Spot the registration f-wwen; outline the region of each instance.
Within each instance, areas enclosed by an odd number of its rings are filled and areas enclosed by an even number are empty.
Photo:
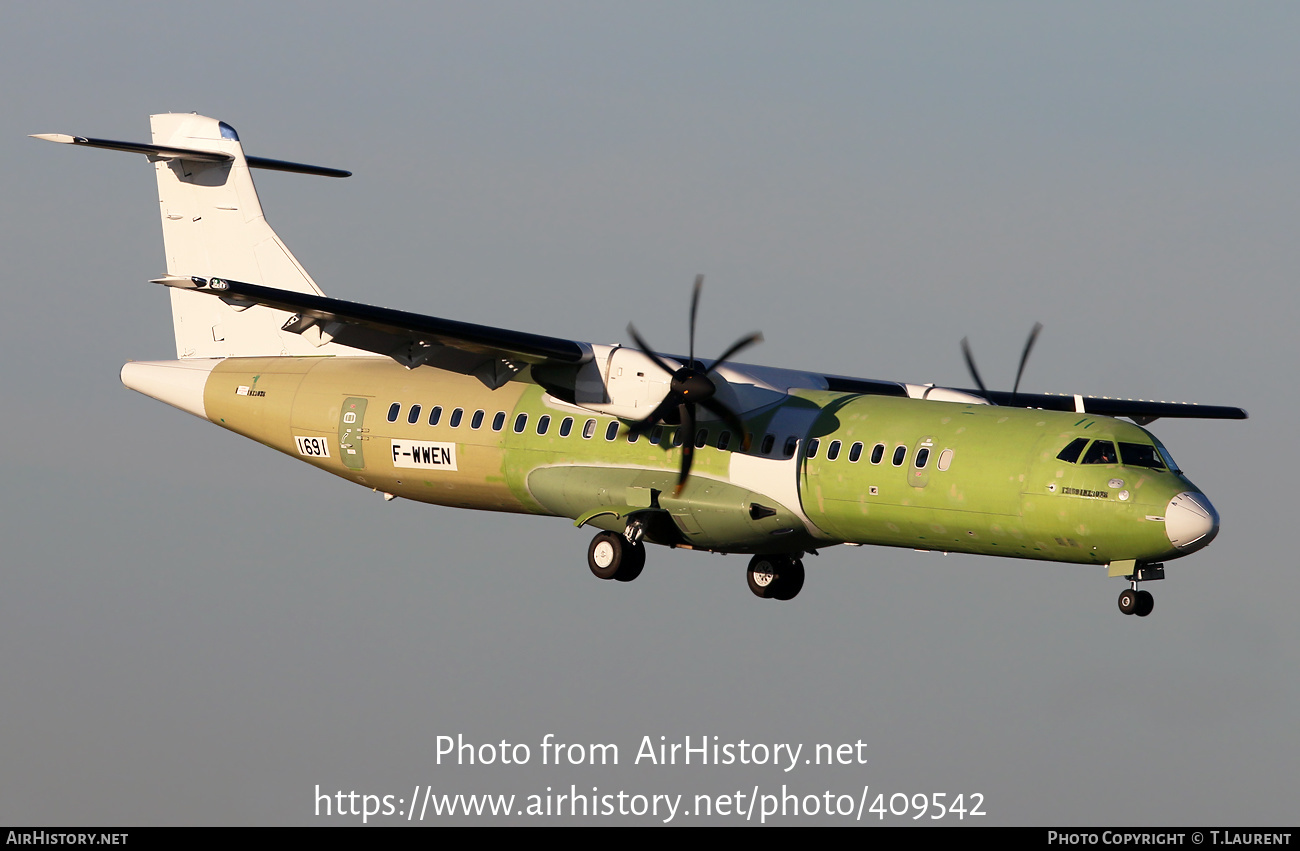
[[[1219,514],[1144,425],[1162,417],[1245,419],[1241,408],[1017,392],[986,390],[966,349],[976,391],[738,364],[730,359],[760,337],[746,336],[712,362],[695,359],[694,336],[699,280],[693,296],[687,357],[656,353],[629,325],[633,346],[600,345],[484,326],[327,298],[265,221],[249,170],[259,168],[341,177],[349,172],[245,155],[231,125],[194,114],[153,115],[151,144],[52,134],[37,137],[47,141],[145,154],[157,175],[167,274],[154,280],[170,291],[178,359],[128,363],[121,372],[124,385],[384,495],[455,507],[557,516],[599,529],[588,550],[588,566],[600,579],[634,580],[645,564],[645,544],[749,556],[748,587],[761,598],[791,599],[804,584],[803,556],[837,544],[868,544],[1095,565],[1130,582],[1118,600],[1124,614],[1148,615],[1154,602],[1138,582],[1164,578],[1164,563],[1206,547],[1218,531]]]

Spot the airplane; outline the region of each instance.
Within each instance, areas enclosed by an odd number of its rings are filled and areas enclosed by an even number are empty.
[[[1203,549],[1219,532],[1219,513],[1145,426],[1160,417],[1246,419],[1242,408],[1018,391],[1040,325],[1029,335],[1012,392],[986,389],[965,340],[961,346],[977,389],[962,389],[732,363],[732,357],[762,339],[749,334],[712,361],[696,359],[694,340],[702,278],[695,279],[687,356],[658,353],[629,325],[633,345],[602,345],[462,322],[327,297],[265,220],[249,170],[259,168],[333,177],[350,176],[347,171],[246,155],[232,125],[196,114],[151,115],[152,143],[133,143],[62,134],[36,134],[43,141],[144,154],[156,170],[167,273],[151,281],[170,291],[177,359],[127,362],[120,374],[125,386],[379,493],[436,505],[563,517],[598,531],[588,547],[588,568],[599,578],[631,582],[644,568],[646,545],[749,555],[746,584],[761,599],[792,600],[805,584],[804,556],[834,545],[875,545],[1095,565],[1129,581],[1118,602],[1122,612],[1146,617],[1155,600],[1139,583],[1164,579],[1164,563]]]

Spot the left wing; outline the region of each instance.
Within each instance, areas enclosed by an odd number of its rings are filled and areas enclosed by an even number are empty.
[[[588,343],[486,326],[220,278],[166,277],[153,282],[218,297],[238,310],[260,305],[292,314],[281,330],[300,335],[319,347],[330,342],[390,357],[412,369],[424,364],[476,377],[492,389],[504,385],[526,366],[561,368],[532,374],[554,395],[577,404],[570,386],[578,373],[570,371],[589,364],[598,387],[605,384]],[[978,402],[1129,418],[1144,425],[1160,418],[1247,419],[1246,410],[1236,407],[1087,396],[967,390],[836,376],[798,373],[817,380],[815,388],[862,394]]]
[[[593,359],[590,346],[575,341],[486,326],[219,278],[165,277],[152,282],[211,295],[239,309],[260,305],[293,314],[283,326],[284,331],[302,335],[318,346],[331,342],[394,358],[410,369],[425,364],[477,377],[490,387],[499,387],[527,365],[550,364],[576,367]]]

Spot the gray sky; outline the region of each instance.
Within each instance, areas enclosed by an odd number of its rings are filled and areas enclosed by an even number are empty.
[[[449,793],[583,791],[694,795],[736,792],[983,794],[986,824],[1253,824],[1293,822],[1297,779],[1297,577],[1289,540],[1295,387],[1300,150],[1300,10],[1289,4],[553,4],[375,4],[11,4],[0,32],[0,69],[8,83],[4,124],[5,396],[19,400],[2,469],[3,591],[0,601],[0,824],[315,824],[314,789],[408,796],[418,783]],[[809,557],[807,586],[790,605],[758,601],[744,588],[744,559],[655,549],[635,584],[595,581],[583,562],[589,535],[564,522],[393,503],[122,388],[116,374],[125,360],[173,357],[167,297],[145,281],[164,272],[153,175],[142,157],[37,144],[26,133],[66,132],[146,142],[150,112],[197,111],[233,123],[251,154],[354,169],[345,182],[266,172],[255,175],[268,219],[331,296],[601,343],[622,340],[629,319],[662,349],[683,347],[691,277],[706,272],[699,350],[716,351],[756,327],[767,336],[750,361],[907,381],[968,384],[957,343],[968,334],[988,383],[1008,387],[1031,323],[1047,325],[1024,379],[1026,389],[1243,405],[1248,422],[1158,422],[1152,428],[1221,512],[1224,528],[1211,548],[1170,566],[1150,619],[1124,618],[1114,604],[1123,583],[1094,568],[861,547]],[[869,764],[855,767],[633,766],[642,736],[773,743],[868,742]],[[530,744],[529,766],[439,766],[437,736]],[[545,734],[565,741],[618,743],[620,766],[540,766]]]

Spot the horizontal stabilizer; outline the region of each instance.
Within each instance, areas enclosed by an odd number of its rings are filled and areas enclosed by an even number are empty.
[[[255,168],[338,178],[348,177],[352,175],[351,171],[253,156],[246,156],[247,165],[251,168]]]
[[[227,153],[189,148],[141,143],[137,143],[60,134],[32,134],[32,138],[59,143],[144,154],[154,160],[165,160],[178,159],[196,162],[225,163],[232,162],[234,157]],[[350,171],[259,157],[245,156],[249,168],[257,168],[332,177],[347,177],[351,175]]]

